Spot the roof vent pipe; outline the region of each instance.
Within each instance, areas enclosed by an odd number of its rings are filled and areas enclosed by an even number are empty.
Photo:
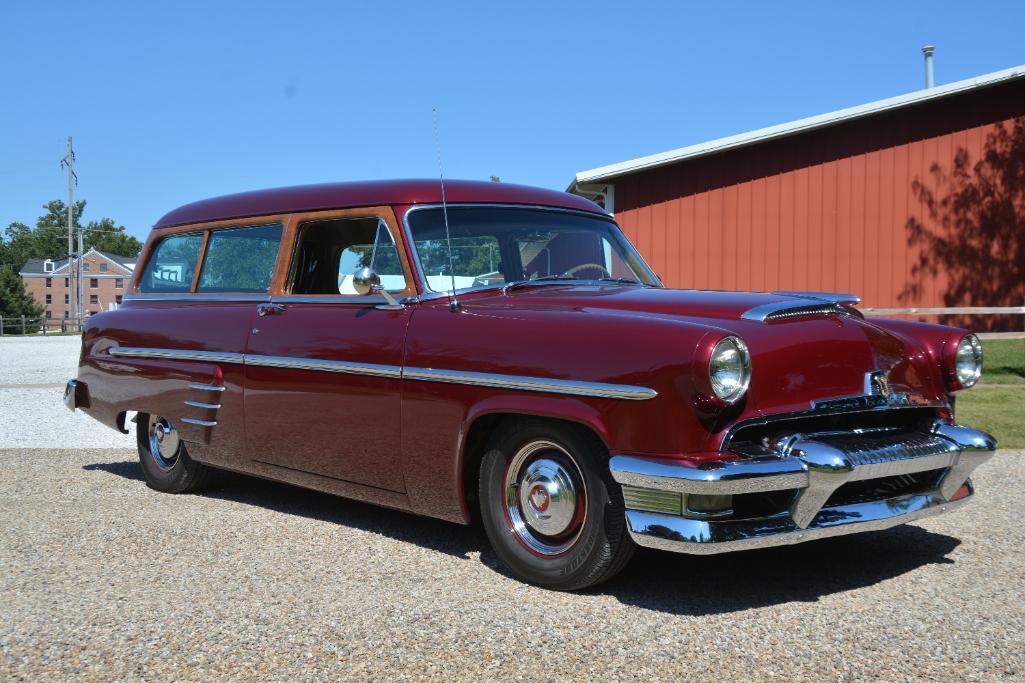
[[[933,55],[935,51],[935,46],[930,45],[922,47],[922,51],[925,61],[925,66],[926,88],[931,90],[934,86]]]

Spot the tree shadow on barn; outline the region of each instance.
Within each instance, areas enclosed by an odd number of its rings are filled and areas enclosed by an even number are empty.
[[[938,164],[932,164],[928,181],[917,177],[912,184],[912,191],[924,209],[924,218],[910,217],[906,223],[908,244],[920,254],[912,269],[911,280],[900,293],[900,300],[908,306],[920,301],[927,282],[936,278],[947,281],[942,300],[947,307],[978,306],[1021,306],[1025,301],[1025,118],[1016,118],[1010,126],[999,122],[988,135],[979,160],[974,162],[966,148],[957,149],[951,169],[946,170]],[[983,331],[1021,330],[1022,316],[1002,316],[943,316],[943,322]]]

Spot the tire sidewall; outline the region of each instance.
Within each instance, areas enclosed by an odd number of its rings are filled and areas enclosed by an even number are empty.
[[[183,490],[187,485],[190,478],[189,463],[185,442],[181,442],[179,454],[171,468],[163,469],[158,466],[150,452],[149,435],[149,414],[143,413],[138,413],[136,427],[138,454],[146,482],[150,487],[163,492],[177,492]]]
[[[618,492],[608,470],[604,447],[594,438],[588,438],[573,427],[523,419],[493,438],[482,462],[480,481],[480,497],[482,521],[493,548],[501,560],[528,582],[551,588],[564,589],[592,583],[590,577],[610,556],[618,544],[630,541],[622,538],[608,538],[610,516],[624,514],[621,497],[612,499]],[[561,555],[550,557],[541,557],[529,551],[509,528],[504,507],[506,469],[514,456],[524,445],[537,440],[553,441],[572,455],[586,488],[587,503],[582,533],[573,546]],[[610,528],[622,528],[613,523]]]

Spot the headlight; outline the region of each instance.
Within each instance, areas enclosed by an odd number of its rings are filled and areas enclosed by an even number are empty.
[[[981,343],[974,334],[968,334],[958,344],[955,355],[955,373],[958,381],[965,389],[974,386],[981,376],[983,364]]]
[[[740,399],[748,389],[751,376],[751,364],[749,351],[743,341],[735,336],[728,336],[719,341],[712,350],[709,363],[709,377],[712,389],[718,399],[728,404],[734,403]]]

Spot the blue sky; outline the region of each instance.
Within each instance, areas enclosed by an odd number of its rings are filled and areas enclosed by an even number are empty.
[[[431,117],[432,105],[439,108],[446,177],[506,180],[561,189],[581,170],[915,90],[923,87],[922,45],[936,43],[936,81],[944,83],[1025,63],[1025,2],[745,3],[630,3],[248,2],[199,3],[8,2],[0,12],[0,228],[17,219],[32,224],[46,200],[66,197],[66,180],[58,166],[68,134],[74,135],[80,183],[76,195],[89,201],[85,219],[111,216],[141,238],[165,211],[197,198],[264,187],[352,179],[435,176],[437,172]]]

